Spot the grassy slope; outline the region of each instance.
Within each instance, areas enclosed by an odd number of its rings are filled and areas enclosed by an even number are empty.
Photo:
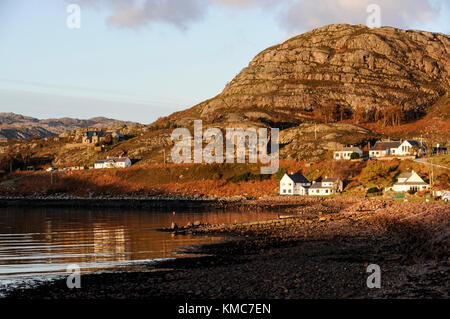
[[[364,193],[364,187],[379,186],[385,187],[391,185],[399,173],[413,169],[427,180],[429,167],[422,164],[410,161],[391,160],[386,161],[350,162],[324,161],[309,166],[306,162],[288,161],[280,161],[280,173],[270,176],[259,175],[259,168],[255,165],[240,164],[208,165],[189,164],[179,165],[170,164],[166,165],[151,165],[143,167],[132,167],[125,169],[114,169],[79,171],[63,173],[53,173],[53,177],[48,173],[18,173],[10,175],[0,183],[0,193],[19,194],[42,194],[67,193],[79,195],[86,195],[90,193],[100,194],[205,194],[226,196],[237,195],[252,196],[275,195],[279,192],[279,180],[284,172],[302,172],[311,180],[316,180],[328,176],[338,176],[347,182],[347,191]],[[437,183],[449,186],[450,181],[448,171],[436,169],[435,176],[439,176]],[[371,176],[374,170],[385,175],[375,181]]]

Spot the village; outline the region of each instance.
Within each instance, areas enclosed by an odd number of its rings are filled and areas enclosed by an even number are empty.
[[[380,140],[364,151],[359,146],[348,146],[334,151],[332,157],[334,161],[386,161],[394,159],[403,160],[424,160],[428,155],[435,156],[449,153],[447,148],[438,144],[430,148],[422,141],[410,140],[395,141],[391,140]],[[335,176],[326,176],[317,180],[310,180],[300,172],[291,172],[284,174],[279,182],[279,195],[284,196],[330,196],[343,193],[347,182]],[[406,194],[412,195],[419,192],[431,194],[434,198],[441,197],[448,200],[448,189],[435,189],[427,176],[421,176],[413,170],[401,172],[395,179],[395,183],[377,192],[384,193],[394,198],[405,199]],[[57,171],[61,172],[94,169],[124,169],[133,165],[133,160],[125,156],[120,157],[106,156],[106,158],[98,160],[87,166],[75,166],[64,168],[58,168],[50,167],[45,170],[48,172]],[[82,144],[87,145],[96,145],[112,136],[117,140],[123,139],[122,134],[113,132],[106,134],[100,131],[86,131],[82,136]]]
[[[388,182],[380,186],[369,182],[359,186],[364,188],[359,191],[371,196],[379,195],[399,199],[404,199],[414,197],[420,197],[428,199],[445,198],[445,194],[449,192],[449,187],[440,183],[434,183],[437,179],[446,180],[440,175],[449,170],[447,145],[433,144],[429,147],[423,140],[405,139],[395,140],[388,138],[377,140],[367,140],[365,144],[349,145],[329,150],[325,158],[313,158],[304,165],[336,164],[338,166],[348,166],[348,174],[340,174],[336,171],[324,171],[321,175],[311,174],[311,170],[306,171],[302,168],[280,168],[274,181],[278,184],[277,189],[269,192],[273,195],[278,194],[285,197],[294,196],[334,196],[340,194],[354,193],[355,180],[351,175],[360,174],[362,168],[378,162],[388,164],[393,161],[397,161],[417,164],[416,166],[406,165],[396,171],[395,176],[391,176]],[[122,169],[133,167],[140,169],[144,166],[139,158],[135,158],[132,153],[110,151],[128,141],[127,137],[116,129],[104,130],[96,128],[82,129],[68,135],[43,139],[61,145],[74,153],[84,150],[91,160],[87,159],[82,162],[72,161],[70,166],[63,166],[57,162],[51,161],[43,165],[33,166],[27,165],[14,171],[44,171],[48,173],[62,173],[76,171]],[[234,175],[230,181],[248,180],[245,176]],[[174,164],[164,155],[162,162],[166,165]],[[440,165],[432,162],[440,157],[445,159]],[[359,167],[359,172],[352,168],[352,162]],[[431,171],[431,167],[436,167],[436,176]],[[161,159],[155,158],[156,164],[161,163]],[[249,193],[242,187],[242,194]],[[259,192],[252,192],[253,196],[257,196]],[[145,180],[144,184],[153,183]],[[39,146],[39,141],[33,143]],[[268,176],[260,179],[272,178]],[[165,152],[170,154],[170,149]],[[264,195],[268,192],[266,188]],[[208,179],[207,174],[204,178]]]
[[[377,141],[373,147],[365,154],[359,147],[350,146],[334,151],[333,155],[333,159],[337,161],[346,160],[373,160],[410,159],[415,160],[416,158],[424,156],[431,152],[431,155],[444,154],[448,154],[447,148],[443,147],[438,144],[430,149],[428,149],[425,143],[413,140],[395,141]],[[280,181],[280,195],[327,196],[343,192],[344,181],[340,179],[326,176],[322,181],[310,181],[303,175],[299,173],[291,173],[285,174]],[[443,200],[448,201],[450,193],[446,190],[432,190],[432,185],[428,183],[413,170],[409,172],[404,172],[397,176],[396,181],[391,187],[386,187],[383,191],[397,198],[405,198],[403,194],[399,196],[394,193],[405,193],[414,194],[418,192],[432,191],[433,197],[442,197]]]

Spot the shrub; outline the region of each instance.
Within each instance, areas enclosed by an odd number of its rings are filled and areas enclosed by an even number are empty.
[[[287,173],[287,169],[282,167],[283,168],[280,168],[274,176],[276,180],[281,180],[283,176]]]
[[[352,159],[359,159],[360,157],[359,153],[353,152],[350,157]]]
[[[380,189],[379,189],[376,187],[372,187],[367,190],[367,194],[371,194],[380,193]]]
[[[257,181],[261,181],[272,178],[271,177],[271,175],[266,175],[268,174],[262,175],[264,174],[254,174],[250,172],[246,172],[246,173],[232,177],[231,180],[231,182],[238,183],[238,182]]]

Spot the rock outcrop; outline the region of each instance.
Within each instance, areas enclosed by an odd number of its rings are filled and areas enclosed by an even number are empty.
[[[423,112],[447,92],[450,86],[450,37],[444,34],[398,29],[387,27],[371,29],[361,25],[355,26],[343,24],[322,27],[292,38],[283,43],[269,48],[258,54],[226,87],[219,95],[192,108],[189,112],[205,119],[213,119],[220,115],[231,113],[244,115],[251,120],[255,118],[269,120],[276,118],[301,123],[304,116],[303,112],[333,102],[351,111],[358,107],[368,110],[381,109],[394,105],[400,105],[405,112]]]

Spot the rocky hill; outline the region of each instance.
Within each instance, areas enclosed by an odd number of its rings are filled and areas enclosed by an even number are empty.
[[[33,137],[35,136],[43,138],[58,135],[62,133],[78,129],[84,127],[93,127],[102,128],[127,125],[134,125],[136,123],[110,119],[103,117],[98,117],[86,120],[70,118],[48,119],[39,119],[12,113],[0,113],[0,137],[11,139],[21,139]]]
[[[218,127],[222,129],[234,127],[280,127],[280,159],[312,160],[316,161],[329,158],[331,151],[347,145],[357,145],[361,147],[382,137],[407,138],[413,139],[428,138],[430,143],[447,145],[450,137],[450,99],[449,95],[450,79],[450,36],[422,31],[402,30],[389,27],[373,29],[362,26],[340,24],[323,27],[292,38],[281,44],[270,47],[257,55],[226,87],[220,94],[191,108],[160,119],[154,123],[125,134],[133,137],[109,147],[103,152],[96,153],[85,147],[77,150],[58,144],[45,146],[52,143],[36,143],[35,152],[43,158],[52,158],[53,162],[62,167],[78,163],[86,165],[104,157],[126,155],[138,161],[136,165],[170,162],[170,154],[173,143],[170,138],[172,130],[177,127],[186,127],[192,130],[194,119],[203,119],[203,129]],[[87,120],[62,119],[54,120],[39,120],[12,114],[0,114],[0,133],[20,127],[10,138],[35,135],[58,134],[65,130],[72,130],[80,127],[118,124],[113,120],[98,118]],[[355,115],[362,111],[366,114],[392,113],[392,108],[409,116],[409,122],[391,126],[365,119],[361,122],[354,120]],[[317,116],[316,110],[327,110],[326,105],[336,104],[349,118],[327,121]],[[77,132],[65,133],[65,140],[73,141]]]
[[[449,35],[420,31],[404,30],[387,27],[371,29],[361,25],[355,26],[343,24],[322,27],[292,38],[281,44],[270,47],[257,55],[226,87],[219,95],[198,105],[187,111],[174,114],[171,118],[177,120],[187,116],[200,117],[208,121],[230,112],[245,115],[249,120],[276,121],[287,121],[299,124],[310,117],[310,111],[331,102],[341,106],[352,114],[358,107],[368,112],[396,105],[401,106],[404,112],[412,116],[426,113],[427,109],[450,89],[450,39]]]

